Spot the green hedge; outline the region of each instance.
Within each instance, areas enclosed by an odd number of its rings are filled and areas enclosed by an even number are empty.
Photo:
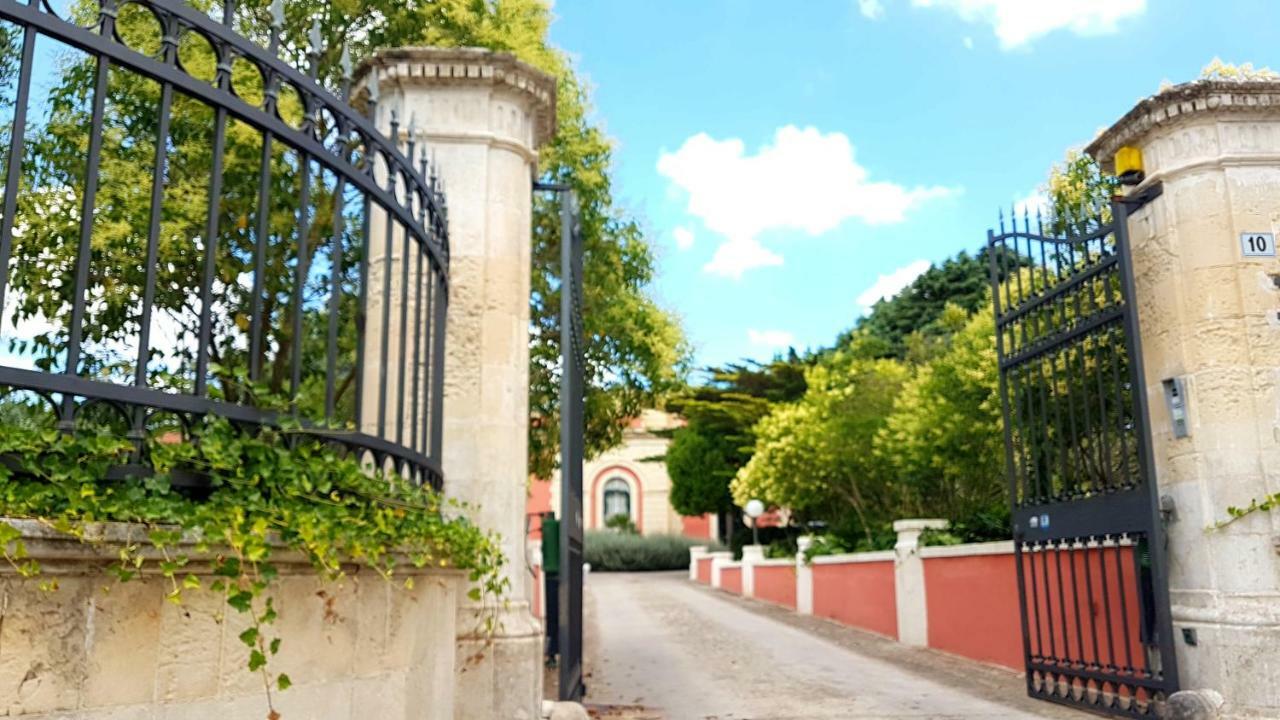
[[[689,565],[689,548],[696,545],[709,545],[708,541],[674,535],[652,535],[646,536],[606,530],[586,532],[584,540],[585,559],[593,571],[647,571],[687,569]]]

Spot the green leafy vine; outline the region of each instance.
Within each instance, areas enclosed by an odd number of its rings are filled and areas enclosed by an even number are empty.
[[[279,653],[283,639],[270,630],[277,616],[272,590],[280,554],[290,551],[306,559],[323,579],[337,580],[353,566],[370,568],[387,580],[413,587],[407,568],[441,567],[469,570],[472,600],[501,597],[509,582],[500,574],[504,560],[497,539],[466,520],[463,506],[427,488],[362,463],[359,457],[289,426],[244,430],[223,419],[209,418],[182,438],[178,433],[153,433],[143,449],[153,471],[108,481],[111,468],[137,466],[139,449],[116,429],[84,430],[70,434],[13,422],[0,435],[0,514],[9,519],[32,519],[53,530],[86,543],[119,547],[109,572],[124,583],[144,572],[162,575],[168,582],[167,600],[181,605],[185,593],[204,590],[220,594],[226,606],[247,618],[248,626],[238,637],[249,650],[247,669],[262,675],[270,719],[278,718],[271,693],[289,688],[292,678],[269,670],[269,659]],[[0,550],[19,576],[40,580],[42,590],[57,591],[56,578],[45,578],[15,524],[0,522]],[[190,568],[197,560],[212,569],[203,579]],[[207,487],[191,489],[190,477],[205,479]]]

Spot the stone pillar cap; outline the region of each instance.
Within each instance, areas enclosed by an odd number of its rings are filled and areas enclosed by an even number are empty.
[[[404,85],[417,84],[457,85],[472,84],[487,84],[507,87],[530,97],[530,111],[534,118],[534,142],[537,147],[552,139],[556,125],[556,79],[548,73],[518,59],[511,53],[473,47],[450,48],[421,46],[410,46],[379,50],[361,62],[355,73],[355,88],[362,88],[369,72],[376,72],[380,85],[385,82]]]
[[[941,530],[949,527],[949,521],[942,519],[904,519],[893,522],[893,530],[896,532],[901,532],[920,531],[932,529]]]
[[[1242,81],[1220,80],[1198,80],[1169,87],[1144,99],[1110,127],[1103,131],[1086,147],[1085,152],[1099,162],[1104,170],[1112,171],[1114,157],[1118,148],[1136,144],[1155,128],[1172,124],[1188,118],[1214,113],[1253,114],[1266,114],[1280,120],[1280,80],[1258,80]]]

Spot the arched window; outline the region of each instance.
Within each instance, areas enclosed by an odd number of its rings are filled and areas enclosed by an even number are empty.
[[[604,487],[603,507],[604,511],[604,521],[607,522],[611,518],[618,515],[631,517],[631,495],[629,486],[626,481],[618,477],[614,477],[607,481]]]

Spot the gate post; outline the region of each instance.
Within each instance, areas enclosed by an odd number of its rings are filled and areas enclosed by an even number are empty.
[[[692,581],[697,581],[697,568],[699,559],[708,556],[708,546],[691,546],[690,551],[689,579]]]
[[[926,592],[923,561],[919,554],[919,537],[926,530],[945,530],[949,525],[948,521],[941,519],[906,519],[893,522],[893,529],[897,534],[895,549],[895,596],[898,632],[898,640],[907,645],[924,647],[928,645]]]
[[[750,598],[754,597],[755,578],[755,568],[757,563],[764,560],[764,546],[756,545],[743,546],[742,561],[742,593],[744,597]]]
[[[1143,101],[1092,143],[1086,151],[1110,170],[1121,147],[1138,149],[1146,175],[1130,196],[1162,183],[1163,193],[1129,216],[1136,298],[1151,419],[1155,468],[1167,530],[1170,593],[1181,687],[1219,690],[1226,699],[1225,716],[1280,717],[1274,672],[1280,661],[1280,512],[1254,512],[1220,529],[1215,526],[1230,518],[1228,510],[1280,492],[1280,275],[1273,239],[1280,233],[1280,82],[1199,81],[1174,87]],[[1174,698],[1174,703],[1214,699],[1211,691],[1192,698]]]
[[[449,495],[470,504],[469,515],[479,526],[498,533],[508,562],[503,574],[510,583],[509,603],[492,608],[471,602],[459,607],[455,718],[536,718],[540,714],[542,695],[542,631],[531,611],[529,575],[526,565],[524,516],[528,470],[528,388],[531,263],[532,180],[537,168],[537,148],[551,137],[555,123],[555,79],[507,54],[482,49],[417,47],[381,50],[361,66],[361,87],[377,81],[379,92],[377,125],[387,129],[394,109],[402,133],[411,122],[424,131],[417,143],[434,156],[448,199],[450,275],[444,390],[443,462]],[[496,619],[496,632],[486,632],[486,619]]]
[[[733,561],[733,553],[728,551],[718,551],[710,553],[711,560],[710,577],[710,587],[718,589],[721,587],[721,574],[724,565]]]
[[[813,542],[813,536],[806,535],[798,538],[797,543],[797,551],[795,559],[796,567],[796,612],[801,615],[813,615],[814,586],[812,565],[807,561],[806,554]]]

